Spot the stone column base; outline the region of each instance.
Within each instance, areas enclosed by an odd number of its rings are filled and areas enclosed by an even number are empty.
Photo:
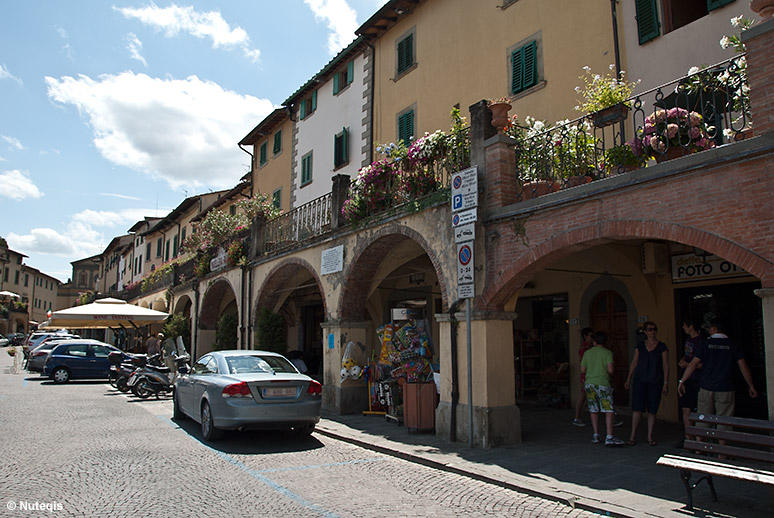
[[[368,410],[368,388],[363,384],[356,386],[346,386],[342,387],[327,384],[323,386],[322,401],[322,411],[337,415],[353,414]]]
[[[474,428],[473,447],[488,448],[521,443],[522,439],[520,409],[516,404],[502,407],[473,407],[473,424]],[[451,402],[441,402],[436,409],[436,435],[446,440],[451,440]],[[468,404],[457,404],[455,432],[456,431],[456,442],[468,442],[469,432],[469,417]]]

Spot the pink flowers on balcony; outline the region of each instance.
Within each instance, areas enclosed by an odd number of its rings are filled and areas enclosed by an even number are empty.
[[[715,146],[715,142],[708,137],[708,133],[714,132],[714,127],[707,126],[703,118],[699,113],[676,107],[668,109],[658,109],[645,119],[644,129],[641,131],[643,144],[649,154],[653,155],[666,153],[669,148],[682,148],[691,153],[705,150]]]

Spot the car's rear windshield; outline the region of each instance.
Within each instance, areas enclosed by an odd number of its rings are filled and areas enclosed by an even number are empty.
[[[265,372],[269,373],[273,372],[280,373],[297,373],[296,369],[288,361],[281,357],[275,356],[241,355],[243,356],[227,356],[226,359],[230,374],[260,373]]]

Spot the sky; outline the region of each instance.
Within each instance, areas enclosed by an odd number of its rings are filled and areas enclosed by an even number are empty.
[[[250,157],[236,145],[251,130],[355,38],[354,31],[387,1],[381,0],[241,0],[168,2],[89,0],[0,0],[0,234],[13,250],[27,255],[25,263],[64,282],[72,276],[71,262],[101,253],[113,237],[125,234],[134,223],[146,217],[163,217],[190,195],[231,188],[250,170]]]

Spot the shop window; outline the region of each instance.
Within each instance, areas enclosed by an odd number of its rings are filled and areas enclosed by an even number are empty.
[[[415,135],[414,120],[414,110],[412,109],[406,111],[398,116],[397,125],[397,137],[398,141],[403,141],[407,146],[411,141]]]
[[[396,77],[400,76],[410,70],[415,64],[416,60],[415,43],[415,27],[396,42]]]
[[[260,147],[259,150],[259,166],[262,166],[266,164],[267,160],[267,142],[263,142]]]
[[[333,94],[337,95],[353,82],[354,78],[354,60],[348,62],[346,67],[334,75],[333,80]]]
[[[338,168],[341,167],[349,162],[348,151],[348,143],[349,137],[347,128],[343,128],[342,131],[334,136],[334,168]]]
[[[273,155],[276,155],[280,153],[282,148],[281,144],[282,142],[282,134],[281,130],[277,131],[274,135],[273,150]]]
[[[317,105],[317,90],[312,92],[311,96],[301,101],[299,105],[299,116],[302,121],[304,119],[316,111]]]
[[[312,151],[302,158],[301,171],[301,185],[302,187],[311,183],[312,181]]]

